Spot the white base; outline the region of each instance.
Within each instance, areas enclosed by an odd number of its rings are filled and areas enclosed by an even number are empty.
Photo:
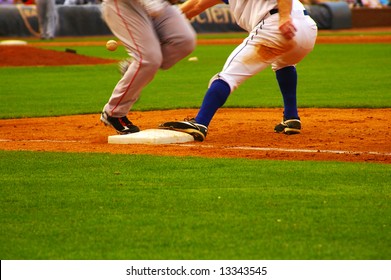
[[[194,137],[186,133],[171,130],[157,129],[146,129],[148,130],[143,130],[137,133],[133,133],[124,135],[114,135],[108,137],[108,143],[111,144],[168,144],[179,143],[194,142]]]
[[[0,41],[0,45],[7,45],[11,46],[18,45],[27,45],[27,42],[22,40],[2,40],[4,41]]]

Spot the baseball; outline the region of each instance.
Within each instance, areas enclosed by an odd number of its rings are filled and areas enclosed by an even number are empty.
[[[198,57],[191,57],[187,59],[189,60],[187,61],[194,62],[198,61]]]
[[[106,46],[107,50],[111,51],[115,51],[117,49],[118,45],[118,43],[114,40],[109,40],[108,42],[107,40]]]

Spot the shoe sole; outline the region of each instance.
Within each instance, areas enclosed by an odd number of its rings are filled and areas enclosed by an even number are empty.
[[[171,127],[161,127],[161,129],[163,129],[172,130],[189,134],[193,136],[194,140],[201,142],[204,141],[205,137],[200,131],[193,129],[183,129]]]
[[[282,133],[287,135],[300,134],[301,130],[301,125],[300,121],[296,120],[288,120],[281,123],[275,127],[274,132],[278,133]],[[276,129],[277,128],[279,129]]]
[[[289,128],[285,128],[283,132],[283,133],[288,135],[299,134],[301,133],[300,129]]]
[[[197,141],[201,142],[205,140],[205,136],[204,135],[201,131],[191,128],[189,128],[187,124],[183,124],[184,127],[173,127],[168,124],[165,126],[161,126],[158,128],[163,129],[172,130],[185,133],[192,135],[195,141]],[[179,122],[175,124],[177,125],[180,124]]]
[[[280,133],[288,135],[299,134],[301,133],[301,130],[299,129],[287,127],[282,130],[274,130],[275,133]]]

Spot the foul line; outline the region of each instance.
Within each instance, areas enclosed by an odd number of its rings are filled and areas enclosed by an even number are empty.
[[[228,150],[258,151],[265,152],[277,152],[300,153],[315,153],[336,154],[359,155],[370,155],[387,156],[391,156],[391,153],[375,152],[368,151],[364,152],[357,151],[337,150],[331,150],[309,149],[300,149],[278,148],[257,147],[235,146],[222,146],[221,149]],[[91,142],[72,140],[50,140],[46,139],[36,140],[18,140],[0,139],[0,142],[35,142],[40,143],[38,142],[49,143],[89,143]],[[188,144],[170,144],[175,145],[183,147],[193,147],[204,148],[208,149],[216,148],[216,146],[210,145]]]
[[[324,150],[316,149],[318,150],[304,149],[298,149],[276,148],[254,147],[238,146],[223,146],[222,149],[229,150],[243,150],[252,151],[275,152],[279,152],[302,153],[318,153],[341,154],[346,154],[361,155],[365,154],[372,155],[391,156],[391,153],[373,152],[368,151],[368,152],[351,151],[341,150]],[[189,147],[215,148],[215,146],[209,145],[203,145],[185,144],[181,144],[178,146]]]

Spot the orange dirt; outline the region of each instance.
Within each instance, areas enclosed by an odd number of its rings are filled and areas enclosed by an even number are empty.
[[[107,136],[115,134],[114,130],[103,126],[99,120],[99,115],[68,116],[52,118],[35,118],[0,120],[1,149],[8,150],[58,151],[71,152],[101,152],[131,154],[148,154],[186,156],[219,157],[237,157],[257,159],[314,160],[361,161],[387,163],[391,163],[391,146],[389,142],[391,134],[391,124],[388,119],[391,114],[391,109],[346,109],[342,110],[328,109],[304,109],[300,110],[303,126],[302,134],[288,136],[273,132],[274,125],[278,123],[281,113],[281,109],[220,109],[210,126],[209,134],[205,142],[192,142],[188,144],[158,145],[129,145],[107,144]],[[156,128],[159,123],[169,120],[181,120],[185,117],[194,115],[197,110],[176,110],[141,112],[131,112],[128,117],[142,129]]]
[[[51,118],[7,119],[0,121],[0,141],[2,150],[60,151],[67,152],[100,152],[130,154],[148,154],[182,156],[227,157],[259,159],[359,161],[366,162],[391,163],[391,146],[389,141],[391,132],[391,124],[389,120],[391,109],[299,109],[303,124],[302,134],[289,136],[273,133],[274,125],[280,121],[281,109],[221,109],[212,121],[207,139],[203,143],[196,142],[168,145],[115,145],[107,143],[107,136],[115,134],[113,129],[105,127],[100,123],[98,115],[67,116]],[[0,46],[0,67],[15,66],[112,63],[117,61],[88,57],[66,52],[52,51],[26,46]],[[181,120],[188,116],[195,116],[197,109],[144,112],[130,111],[129,118],[142,129],[156,128],[159,123],[171,120]],[[351,42],[359,40],[361,42],[391,42],[390,36],[370,36],[354,38],[329,37],[328,41],[323,37],[318,38],[319,43]],[[236,43],[236,40],[218,41],[212,43]],[[28,59],[25,58],[28,51]]]

